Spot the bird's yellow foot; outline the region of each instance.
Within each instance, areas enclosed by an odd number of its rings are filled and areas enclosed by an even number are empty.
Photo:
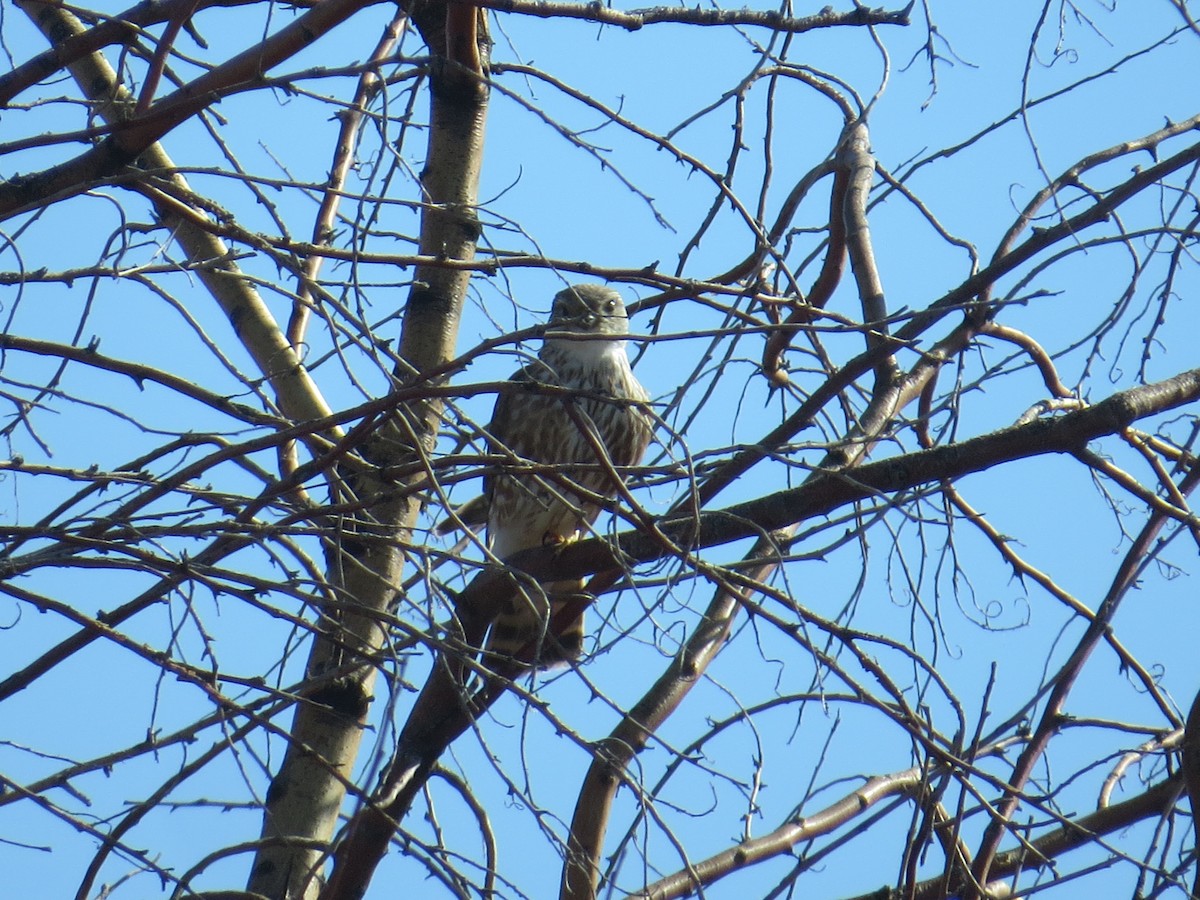
[[[580,535],[574,534],[566,536],[548,530],[543,536],[541,544],[545,547],[553,547],[560,551],[570,544],[578,540]]]

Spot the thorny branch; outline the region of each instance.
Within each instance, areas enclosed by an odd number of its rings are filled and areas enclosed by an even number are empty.
[[[985,95],[928,147],[920,114],[902,136],[884,114],[902,76],[888,62],[915,8],[792,11],[460,0],[388,8],[360,0],[276,6],[249,0],[146,0],[114,16],[46,0],[18,0],[52,45],[37,53],[0,17],[0,46],[15,57],[0,81],[10,178],[0,188],[8,229],[0,239],[0,435],[7,443],[0,571],[1,721],[55,720],[59,734],[21,725],[0,733],[0,808],[66,832],[52,854],[79,894],[145,895],[144,872],[179,896],[203,896],[220,863],[253,858],[247,896],[341,900],[418,879],[449,896],[550,896],[683,896],[709,885],[770,897],[804,889],[803,873],[847,858],[880,860],[877,897],[997,896],[1080,875],[1070,851],[1096,846],[1149,897],[1188,883],[1195,856],[1176,799],[1196,799],[1195,705],[1185,728],[1174,698],[1196,694],[1185,664],[1162,662],[1193,621],[1167,598],[1196,562],[1200,372],[1192,366],[1199,116],[1096,150],[1084,126],[1037,147],[1037,115],[1088,123],[1074,96],[1092,89],[1120,129],[1119,79],[1196,34],[1179,3],[1154,41],[1041,96],[1027,61],[1021,110],[992,110]],[[636,470],[590,539],[497,562],[477,532],[445,547],[431,528],[479,475],[523,469],[570,493],[573,471],[488,450],[481,424],[508,371],[528,355],[549,286],[581,276],[615,282],[632,303],[639,376],[654,389],[660,447]],[[501,579],[539,582],[589,576],[554,624],[594,607],[602,620],[580,665],[526,679],[524,660],[479,661]],[[948,95],[945,63],[964,61],[926,3],[922,44],[939,103]],[[1039,20],[1022,58],[1073,52],[1067,16]],[[885,820],[908,817],[906,848],[893,859],[872,839]],[[810,65],[833,30],[857,48],[825,72]],[[988,154],[987,142],[1016,130],[1037,163]],[[488,91],[504,105],[493,126],[500,152],[483,152]],[[493,67],[488,23],[519,29]],[[572,19],[592,25],[597,45],[571,43]],[[187,828],[187,859],[158,829]],[[105,728],[76,728],[97,706],[102,690]],[[0,831],[14,852],[35,855],[18,832]],[[1147,840],[1122,829],[1156,819]],[[1127,626],[1136,587],[1141,631]],[[736,832],[732,846],[694,836]]]

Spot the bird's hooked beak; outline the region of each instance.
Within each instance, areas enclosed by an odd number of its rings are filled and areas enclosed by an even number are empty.
[[[565,316],[551,320],[550,325],[552,330],[556,327],[563,330],[572,331],[595,331],[599,324],[600,318],[595,312],[585,311],[575,315]]]

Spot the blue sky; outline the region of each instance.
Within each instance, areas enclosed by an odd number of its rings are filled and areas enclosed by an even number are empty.
[[[715,196],[712,182],[612,123],[586,134],[672,225],[660,226],[650,206],[515,100],[493,93],[482,187],[485,245],[605,266],[670,271]],[[1019,581],[969,527],[956,526],[957,549],[970,581],[949,578],[938,524],[894,513],[874,536],[852,624],[932,653],[974,727],[993,662],[998,676],[989,721],[1006,719],[1070,650],[1082,629],[1039,589]],[[1052,176],[1080,157],[1194,114],[1197,35],[1188,34],[985,136],[969,149],[920,170],[907,184],[950,233],[974,243],[985,262],[1018,209]],[[902,730],[836,697],[825,703],[788,703],[716,738],[702,767],[686,765],[665,791],[661,813],[695,860],[739,838],[753,789],[752,834],[769,832],[799,804],[811,780],[830,787],[804,806],[807,813],[842,795],[848,778],[907,769],[914,757]],[[763,31],[655,26],[632,33],[580,23],[504,16],[493,59],[534,65],[662,136],[749,73]],[[934,150],[963,141],[1017,109],[1039,5],[932,4],[934,20],[958,60],[939,64],[936,95],[923,57],[906,66],[927,37],[918,8],[911,29],[880,28],[892,67],[869,121],[876,159],[893,174]],[[174,274],[159,279],[183,304],[178,310],[132,279],[52,285],[0,289],[0,313],[11,333],[61,341],[98,338],[100,352],[160,367],[229,395],[245,390],[204,345],[206,335],[245,373],[254,369],[197,281]],[[558,884],[560,839],[589,755],[509,697],[446,758],[488,806],[513,896],[550,897]],[[213,708],[195,689],[175,683],[126,651],[99,643],[4,705],[0,741],[83,760],[183,726]],[[1042,459],[963,479],[961,490],[1030,559],[1091,607],[1098,603],[1126,547],[1117,520],[1084,470],[1065,459]],[[1104,321],[1129,282],[1129,253],[1118,244],[1075,253],[1018,289],[1010,277],[998,289],[1030,298],[1001,317],[1057,352],[1062,379],[1094,401],[1136,382],[1141,345],[1119,338],[1153,297],[1162,266],[1150,266],[1127,314],[1099,345],[1066,351]],[[600,739],[659,671],[709,599],[709,586],[653,583],[602,602],[614,619],[592,633],[603,643],[646,616],[627,639],[576,674],[538,679],[539,697],[584,740]],[[668,424],[694,419],[684,436],[692,454],[756,440],[799,401],[770,394],[757,368],[761,337],[742,337],[722,365],[702,361],[720,317],[690,302],[669,308],[659,327],[679,340],[651,343],[637,371],[655,399],[666,400],[692,372],[721,383],[702,405],[696,389]],[[61,466],[114,468],[163,440],[153,430],[238,433],[232,422],[156,388],[69,366],[62,389],[136,416],[124,423],[104,409],[57,401],[34,418],[52,459],[19,430],[8,452]],[[279,745],[226,756],[170,799],[217,803],[154,812],[129,839],[180,872],[211,850],[257,835],[258,812],[236,808],[263,791]],[[747,622],[661,737],[678,751],[717,721],[770,698],[814,691],[812,662],[764,622]],[[315,184],[325,176],[336,126],[327,106],[306,97],[252,92],[221,102],[222,135],[252,173]],[[1182,23],[1166,0],[1139,5],[1080,4],[1096,28],[1065,10],[1062,34],[1048,24],[1028,69],[1028,96],[1035,99],[1109,67]],[[872,234],[890,309],[921,309],[969,275],[968,255],[942,241],[913,205],[894,195],[871,212]],[[1118,633],[1185,708],[1195,688],[1193,578],[1153,568],[1117,618]],[[54,206],[0,256],[2,270],[62,269],[93,264],[124,221],[150,222],[145,204],[113,187]],[[0,839],[56,847],[54,855],[0,843],[17,896],[71,896],[95,845],[31,803],[0,807]],[[798,84],[781,83],[771,115],[773,179],[765,201],[768,221],[795,180],[830,153],[841,124],[835,108]],[[293,638],[287,626],[234,597],[196,592],[193,600],[224,672],[263,675]],[[515,266],[498,279],[474,278],[458,347],[540,321],[563,275]],[[909,817],[903,810],[799,881],[808,896],[849,896],[892,882]],[[193,121],[169,135],[165,146],[198,191],[235,210],[242,227],[275,235],[279,227],[236,181],[211,171],[225,164],[202,127]],[[143,798],[219,736],[212,728],[196,743],[78,780],[98,822]],[[868,99],[880,87],[883,59],[864,30],[798,35],[788,58],[837,75]],[[965,438],[1008,425],[1046,394],[1036,372],[1016,361],[1009,372],[960,397],[957,434]],[[778,585],[821,616],[838,615],[865,564],[853,541],[816,559],[796,560]],[[1072,701],[1071,714],[1163,725],[1154,708],[1102,649]],[[118,605],[149,582],[125,571],[42,569],[20,585],[67,599],[88,613]],[[1147,372],[1152,380],[1195,364],[1195,262],[1182,279]],[[370,8],[275,73],[349,64],[368,55],[389,8]],[[0,610],[0,657],[16,668],[72,629],[7,600]],[[373,323],[401,307],[411,270],[327,264],[327,279],[361,278],[369,287],[343,296]],[[380,364],[349,352],[315,367],[315,378],[336,410],[383,389]],[[753,245],[727,205],[688,261],[685,277],[709,278],[743,257]],[[293,13],[211,9],[197,19],[219,61]],[[743,154],[732,187],[752,209],[758,202],[767,109],[765,83],[747,95]],[[58,479],[8,477],[0,483],[0,515],[28,523],[59,502],[70,488]],[[728,103],[677,134],[675,144],[720,172],[729,156],[733,107]],[[576,130],[597,128],[604,119],[549,86],[510,72],[497,81]],[[1055,778],[1088,760],[1136,746],[1146,735],[1091,732],[1061,740],[1051,758]],[[134,639],[161,648],[180,626],[180,655],[200,664],[203,643],[175,609],[135,618],[125,629]],[[478,856],[476,829],[453,790],[434,782],[437,820],[458,852]],[[292,236],[307,241],[316,203],[297,189],[263,189]],[[718,884],[707,897],[763,896],[791,865],[783,860]],[[244,261],[282,321],[295,283],[262,257]],[[0,744],[0,771],[19,781],[59,769],[63,761]],[[411,202],[424,144],[420,131],[408,135],[388,197]],[[764,466],[722,494],[721,505],[776,489],[804,472]],[[2,114],[21,135],[80,123],[78,112],[53,108]],[[1011,348],[989,341],[963,358],[966,385],[1010,355]],[[19,62],[40,39],[12,8],[4,20],[4,41]],[[386,897],[419,875],[396,853],[379,869],[375,893]],[[1065,810],[1088,809],[1107,768],[1076,778],[1060,799]],[[507,376],[515,358],[499,351],[472,363],[460,380],[486,382]],[[3,375],[34,384],[47,377],[48,363],[9,353]],[[1170,194],[1138,199],[1123,211],[1131,229],[1153,224]],[[226,463],[203,476],[222,490],[254,492],[254,477]],[[679,865],[661,828],[642,826],[654,863],[667,873]],[[381,212],[379,230],[411,236],[417,219],[400,201]],[[215,865],[202,885],[232,887],[244,880],[246,856]],[[159,263],[158,234],[112,259],[123,267]],[[72,147],[16,155],[4,171],[27,171],[76,152]],[[654,784],[671,755],[655,746],[640,758],[635,776]],[[796,225],[821,226],[827,181],[802,206]],[[829,309],[851,318],[860,315],[848,275]],[[860,352],[861,336],[827,336],[836,363]],[[345,99],[354,85],[347,78],[305,81],[313,90]],[[1116,161],[1094,179],[1106,187],[1149,156]],[[624,888],[643,880],[635,841],[620,870]],[[116,896],[158,897],[156,880],[139,875]],[[1195,549],[1178,540],[1165,557],[1186,571],[1195,569]],[[619,800],[610,839],[628,828],[634,808],[628,791]],[[639,495],[653,512],[666,510],[677,494],[665,487]],[[914,699],[923,679],[881,650]],[[796,549],[811,554],[841,537],[841,522]],[[1132,866],[1110,869],[1114,895],[1132,892]],[[407,254],[408,242],[376,235],[367,250]],[[397,668],[419,686],[428,661],[419,654]],[[309,359],[329,350],[329,334],[314,323]],[[360,150],[365,174],[383,149],[372,135]],[[461,407],[485,421],[492,398],[479,395]],[[1092,880],[1053,893],[1055,897],[1096,896]],[[927,695],[941,728],[951,729],[948,703]],[[262,576],[273,572],[260,555],[233,561]],[[112,859],[101,881],[119,880],[132,866]],[[427,839],[430,826],[417,807],[407,824]],[[735,561],[746,547],[713,550],[710,561]],[[1124,466],[1140,464],[1116,443],[1104,446]],[[401,721],[412,695],[400,691],[393,714]],[[1119,844],[1134,855],[1147,839],[1134,835]],[[174,541],[169,550],[195,552],[202,542]],[[58,792],[51,799],[79,812],[79,802]],[[795,456],[809,465],[821,458],[817,448]],[[798,349],[788,356],[796,368],[811,364]],[[650,329],[646,314],[633,320],[635,334]],[[631,301],[651,290],[622,287]],[[940,612],[936,629],[921,610]]]

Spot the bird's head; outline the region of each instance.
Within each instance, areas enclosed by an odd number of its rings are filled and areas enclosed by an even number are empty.
[[[580,284],[564,289],[555,296],[547,328],[548,332],[562,332],[595,335],[625,336],[628,332],[628,317],[621,295],[615,290],[607,286],[594,284]]]

